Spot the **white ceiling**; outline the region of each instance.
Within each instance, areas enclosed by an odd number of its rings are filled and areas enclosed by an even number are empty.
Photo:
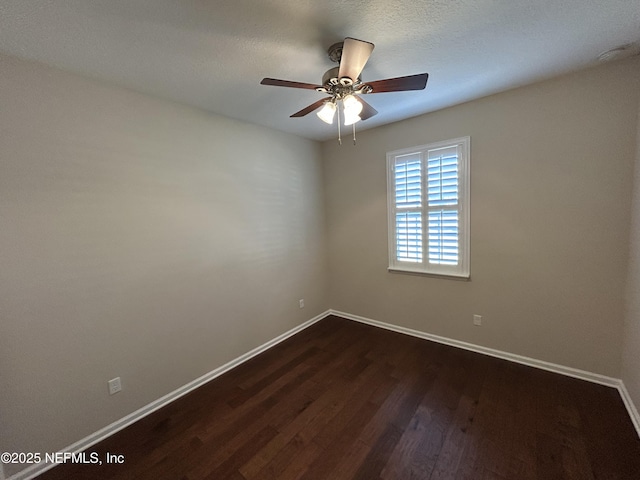
[[[426,91],[372,94],[365,99],[381,113],[358,125],[359,130],[403,119],[592,65],[599,53],[624,44],[640,42],[640,1],[636,0],[278,0],[0,0],[0,51],[194,106],[226,116],[252,122],[318,140],[335,137],[335,128],[325,124],[312,114],[297,120],[288,116],[322,97],[315,91],[258,85],[263,76],[319,84],[323,73],[334,65],[328,58],[325,50],[348,35],[377,45],[362,74],[364,81],[428,72],[430,76]]]

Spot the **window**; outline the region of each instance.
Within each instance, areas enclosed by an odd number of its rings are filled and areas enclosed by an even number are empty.
[[[389,270],[469,278],[469,163],[470,137],[465,137],[387,153],[388,189],[389,253]]]

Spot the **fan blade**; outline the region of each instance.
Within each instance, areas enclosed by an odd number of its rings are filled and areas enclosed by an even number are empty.
[[[348,37],[344,39],[339,70],[339,78],[349,77],[354,83],[358,79],[374,48],[374,44]]]
[[[358,100],[363,106],[363,108],[359,115],[362,121],[363,121],[377,114],[378,112],[368,103],[363,100],[361,96],[360,97],[359,95]]]
[[[326,102],[330,99],[327,98],[322,98],[324,99],[319,100],[299,111],[295,113],[290,116],[292,118],[302,117],[312,112],[320,107]]]
[[[366,85],[372,88],[372,93],[378,93],[402,91],[417,90],[421,90],[425,88],[429,74],[427,73],[407,76],[381,80],[370,82],[366,82]]]
[[[315,85],[306,83],[284,80],[269,78],[264,78],[259,84],[265,85],[287,87],[294,88],[309,89],[314,89],[322,87],[319,85]]]

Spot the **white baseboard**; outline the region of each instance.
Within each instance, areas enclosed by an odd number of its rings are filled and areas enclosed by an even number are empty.
[[[117,421],[63,449],[61,452],[68,452],[75,453],[83,451],[174,401],[263,352],[328,316],[330,312],[326,311],[286,332],[256,348],[225,364],[198,378],[139,409]],[[56,464],[39,463],[31,466],[13,475],[5,480],[30,480],[52,468]],[[0,480],[4,480],[4,476],[0,476]],[[3,475],[2,469],[0,475]]]
[[[640,438],[640,415],[623,381],[620,381],[620,384],[618,388],[622,399],[634,425],[634,426]]]
[[[622,380],[586,371],[527,357],[465,342],[435,335],[379,321],[356,315],[330,309],[330,314],[377,327],[404,334],[467,350],[483,354],[556,373],[575,378],[615,388],[617,389],[621,397],[638,435],[640,438],[640,416]]]
[[[335,310],[328,310],[256,348],[198,378],[153,402],[71,445],[60,451],[74,453],[81,452],[192,391],[257,355],[263,352],[330,315],[336,316],[392,331],[483,354],[537,368],[599,384],[616,388],[620,395],[639,437],[640,437],[640,416],[622,380],[515,354],[431,334]],[[30,480],[56,465],[39,463],[6,478],[0,464],[0,480]]]

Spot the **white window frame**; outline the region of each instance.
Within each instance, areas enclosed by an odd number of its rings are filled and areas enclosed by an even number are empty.
[[[393,151],[387,153],[387,184],[388,220],[389,271],[441,276],[463,279],[468,279],[470,275],[469,265],[470,231],[470,136],[457,138]],[[449,265],[429,262],[428,229],[429,212],[441,207],[429,206],[427,199],[427,162],[430,151],[453,147],[457,148],[458,158],[458,201],[456,206],[447,206],[447,210],[458,210],[458,265]],[[408,155],[419,156],[421,163],[421,205],[417,207],[405,208],[396,208],[396,192],[395,169],[398,158]],[[422,260],[405,261],[398,260],[396,249],[397,245],[396,230],[396,212],[409,211],[421,211],[422,242]]]

